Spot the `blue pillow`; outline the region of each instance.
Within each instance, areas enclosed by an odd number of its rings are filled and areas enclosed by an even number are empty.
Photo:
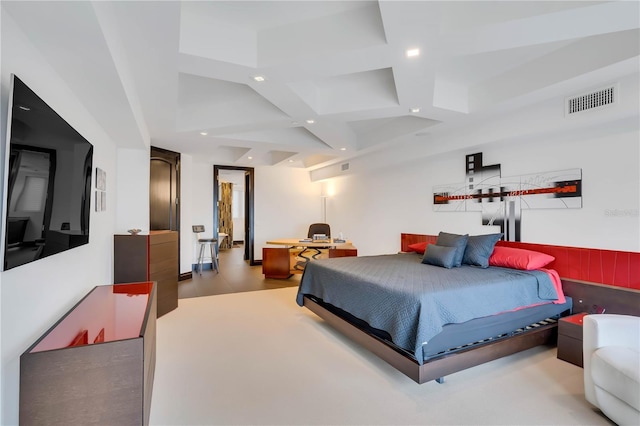
[[[423,257],[422,262],[423,264],[427,264],[444,267],[449,269],[454,267],[455,258],[458,250],[454,247],[440,246],[432,244],[428,244]]]
[[[468,238],[468,234],[462,235],[440,232],[436,241],[436,245],[441,246],[452,247],[456,247],[456,255],[454,259],[454,266],[456,267],[461,266]]]
[[[462,261],[462,263],[475,266],[479,266],[486,269],[489,265],[489,259],[498,240],[502,237],[502,233],[497,234],[492,234],[472,236],[468,238]]]

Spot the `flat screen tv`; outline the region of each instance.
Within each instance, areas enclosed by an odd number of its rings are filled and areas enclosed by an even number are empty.
[[[5,178],[7,182],[4,201],[5,205],[4,271],[89,243],[90,210],[93,146],[16,76],[12,74],[7,123],[7,145]]]

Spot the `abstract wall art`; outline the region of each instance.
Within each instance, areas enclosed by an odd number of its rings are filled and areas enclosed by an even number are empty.
[[[582,169],[574,169],[543,172],[502,178],[500,164],[484,165],[482,152],[465,156],[465,183],[433,186],[433,209],[438,212],[468,212],[479,211],[482,215],[482,225],[500,226],[505,240],[520,241],[521,211],[528,209],[576,209],[582,207]]]

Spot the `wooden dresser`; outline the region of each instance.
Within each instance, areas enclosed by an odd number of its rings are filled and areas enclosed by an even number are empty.
[[[178,280],[179,272],[178,233],[174,231],[150,231],[148,235],[114,235],[114,283],[121,283],[148,281],[155,281],[157,285],[157,318],[177,308],[178,304]]]
[[[30,347],[20,356],[19,425],[148,425],[156,359],[156,287],[153,282],[136,283],[109,285],[96,287],[71,309]]]

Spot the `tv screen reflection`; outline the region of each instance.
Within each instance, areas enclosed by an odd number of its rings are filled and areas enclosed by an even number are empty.
[[[10,125],[8,151],[9,160],[8,175],[8,188],[5,201],[7,207],[4,260],[4,271],[88,243],[93,146],[63,119],[16,76],[13,76],[13,90],[9,121]]]

